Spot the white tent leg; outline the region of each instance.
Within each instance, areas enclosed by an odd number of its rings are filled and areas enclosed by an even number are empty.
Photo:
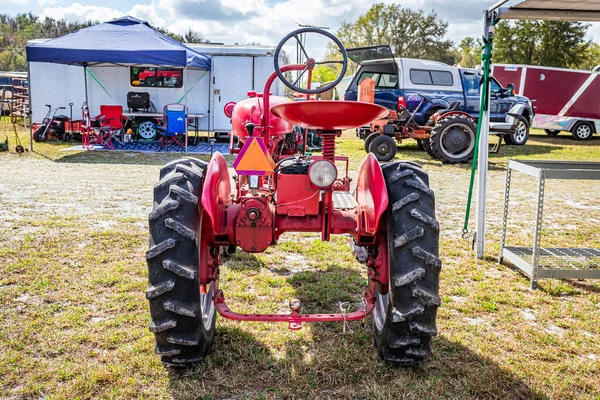
[[[475,234],[476,248],[476,256],[479,260],[484,258],[485,244],[486,213],[487,191],[488,157],[488,146],[490,105],[490,91],[488,86],[488,97],[487,101],[488,107],[487,111],[480,110],[481,129],[480,134],[478,154],[478,180],[477,193],[476,216],[476,230]],[[491,27],[489,15],[488,11],[484,11],[484,26],[483,37],[486,42],[489,39],[490,33],[493,33],[493,27]],[[484,92],[481,89],[480,93]]]

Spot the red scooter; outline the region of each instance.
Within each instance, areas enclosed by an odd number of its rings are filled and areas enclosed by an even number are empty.
[[[41,124],[35,124],[33,130],[34,130],[33,137],[34,141],[39,142],[46,141],[49,136],[66,141],[68,141],[69,137],[65,130],[65,122],[70,120],[68,116],[55,114],[60,110],[65,110],[67,107],[59,107],[52,109],[52,105],[46,104],[48,111]]]

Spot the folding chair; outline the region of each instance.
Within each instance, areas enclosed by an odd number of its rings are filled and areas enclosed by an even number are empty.
[[[82,147],[88,150],[92,149],[97,145],[101,146],[108,149],[114,149],[112,142],[112,133],[109,127],[95,126],[98,125],[98,120],[90,117],[89,108],[85,101],[82,106],[82,124],[81,128],[82,138]]]
[[[168,104],[163,108],[164,120],[164,126],[157,126],[157,129],[162,133],[160,150],[165,149],[170,145],[174,145],[179,147],[183,150],[186,150],[187,140],[187,109],[185,105],[179,104]]]
[[[115,139],[120,142],[120,138],[122,135],[124,126],[124,122],[128,120],[127,117],[123,116],[123,107],[119,105],[100,105],[100,115],[96,117],[96,120],[100,122],[100,129],[104,130],[110,133],[111,137],[111,141]]]

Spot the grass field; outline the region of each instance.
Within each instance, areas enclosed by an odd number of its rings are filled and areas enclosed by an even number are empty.
[[[537,291],[529,291],[529,279],[507,265],[497,265],[505,170],[508,158],[600,161],[600,137],[586,143],[574,142],[566,133],[552,139],[537,130],[524,148],[505,147],[490,159],[487,260],[475,261],[468,241],[460,238],[469,176],[469,166],[443,166],[418,150],[414,142],[403,143],[396,158],[420,161],[429,173],[437,199],[437,217],[441,224],[441,300],[433,359],[417,369],[390,368],[377,360],[369,324],[351,323],[352,333],[342,334],[341,324],[306,324],[301,331],[289,331],[286,324],[239,323],[218,318],[213,352],[197,370],[176,374],[164,368],[153,351],[153,336],[147,329],[149,318],[146,298],[147,274],[144,254],[147,247],[147,216],[152,204],[151,192],[161,165],[178,156],[174,154],[149,155],[125,153],[63,151],[69,144],[53,143],[36,144],[36,153],[15,155],[12,125],[0,125],[0,141],[5,131],[11,138],[11,153],[0,153],[0,398],[14,399],[161,398],[186,399],[339,399],[558,399],[577,398],[600,399],[600,282],[542,280]],[[358,304],[366,281],[365,269],[353,259],[343,236],[324,244],[311,234],[285,235],[278,245],[259,255],[236,253],[221,270],[221,285],[233,310],[248,312],[285,312],[289,298],[300,297],[307,311],[335,312],[338,299]],[[550,182],[547,186],[543,245],[600,247],[600,184],[587,182]],[[534,178],[515,176],[510,215],[510,244],[530,244],[533,233]],[[353,174],[364,156],[362,142],[347,132],[339,142],[338,153],[351,156]]]

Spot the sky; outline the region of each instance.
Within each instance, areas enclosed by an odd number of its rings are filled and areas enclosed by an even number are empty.
[[[282,37],[302,24],[328,27],[334,33],[343,21],[351,22],[367,11],[374,2],[373,0],[143,0],[80,0],[70,4],[68,0],[0,0],[0,13],[16,14],[27,12],[58,19],[107,21],[123,15],[130,15],[177,33],[183,33],[190,29],[201,33],[212,42],[231,44],[259,43],[263,45],[275,45]],[[426,11],[435,10],[440,18],[449,23],[447,37],[457,43],[466,36],[481,36],[483,10],[496,0],[376,0],[388,3],[395,2],[403,6]],[[594,24],[588,38],[600,41],[600,24]],[[313,47],[317,57],[324,52],[325,44],[316,42]],[[510,4],[515,4],[518,0],[511,0]]]

